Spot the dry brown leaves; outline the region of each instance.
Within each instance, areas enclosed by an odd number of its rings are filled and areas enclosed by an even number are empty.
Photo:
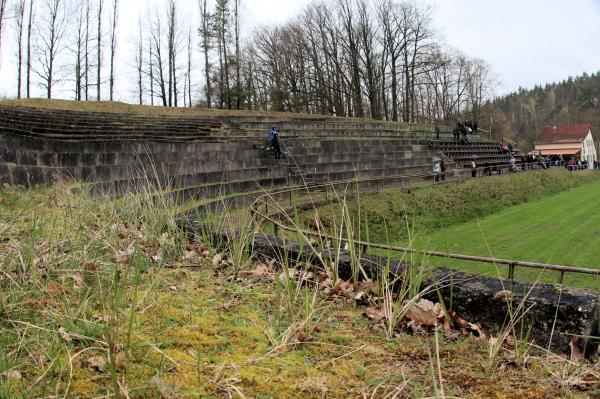
[[[578,341],[573,339],[574,340],[571,340],[569,344],[571,352],[570,359],[571,362],[578,363],[582,362],[584,359],[584,354],[582,349]]]
[[[118,250],[113,256],[113,259],[116,263],[121,264],[128,263],[135,253],[135,246],[133,242],[131,242],[126,249],[122,250]]]
[[[373,322],[378,322],[384,319],[385,315],[384,311],[382,309],[374,307],[368,307],[363,311],[362,315],[370,320],[375,321]]]
[[[424,333],[432,329],[441,330],[448,337],[458,337],[459,334],[466,335],[475,335],[481,340],[485,340],[486,336],[479,325],[468,322],[458,316],[456,312],[451,310],[446,312],[440,303],[434,303],[426,299],[421,299],[418,301],[410,304],[405,314],[406,326],[410,328],[414,333]],[[370,306],[365,309],[362,314],[366,318],[376,323],[381,322],[386,316],[385,308]]]
[[[51,282],[47,284],[46,290],[47,294],[51,295],[58,294],[62,294],[64,291],[63,286],[57,282]]]
[[[106,369],[106,360],[101,356],[94,356],[87,359],[87,365],[91,368],[95,370],[100,372],[104,372]]]

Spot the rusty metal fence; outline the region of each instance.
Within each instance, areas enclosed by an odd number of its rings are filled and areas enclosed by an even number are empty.
[[[509,282],[514,280],[516,268],[524,268],[553,271],[558,273],[557,283],[562,285],[566,274],[581,274],[600,277],[600,269],[594,269],[562,265],[469,255],[435,251],[419,250],[407,247],[388,245],[332,236],[320,232],[302,229],[298,226],[294,227],[285,224],[280,216],[290,211],[278,203],[270,202],[276,197],[288,196],[290,209],[294,208],[293,197],[294,192],[308,192],[312,190],[323,193],[328,197],[327,192],[334,185],[338,185],[344,182],[336,182],[302,187],[290,188],[273,193],[268,193],[260,196],[251,204],[250,209],[254,221],[258,223],[266,223],[272,225],[275,236],[279,237],[279,231],[286,231],[294,233],[299,233],[307,237],[316,237],[322,240],[329,240],[361,248],[361,252],[365,253],[368,249],[377,249],[403,253],[418,253],[427,256],[498,265],[505,265],[508,269],[507,273]],[[438,173],[405,175],[406,180],[413,177],[428,178],[437,181]],[[470,173],[470,170],[458,170],[454,179],[445,182],[461,181],[461,174]],[[368,181],[372,183],[373,179],[354,179],[345,182],[350,185]],[[276,211],[270,213],[269,208]],[[481,171],[484,168],[477,168]]]

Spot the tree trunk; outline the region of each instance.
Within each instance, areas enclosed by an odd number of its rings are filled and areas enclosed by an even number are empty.
[[[192,105],[192,92],[191,88],[192,84],[191,74],[192,68],[192,36],[191,29],[188,33],[188,72],[187,70],[188,78],[187,94],[188,96],[188,105],[191,109]]]
[[[4,15],[6,10],[7,0],[0,0],[0,50],[1,48],[1,42],[3,30],[4,26],[3,27],[3,22],[5,17]]]
[[[98,0],[98,6],[97,19],[98,17],[97,26],[97,101],[101,101],[101,69],[102,53],[101,49],[102,35],[102,12],[104,0]]]
[[[17,70],[17,98],[21,100],[22,92],[22,60],[23,56],[22,51],[23,34],[24,26],[25,0],[19,0],[16,11],[17,25],[17,63],[18,61]]]
[[[206,93],[206,97],[207,107],[210,108],[212,107],[212,89],[210,79],[210,62],[209,58],[210,38],[210,15],[208,11],[207,4],[207,0],[203,0],[200,4],[201,10],[200,9],[202,27],[201,25],[202,50],[204,54],[205,66],[204,64],[205,75]]]
[[[241,71],[241,61],[240,42],[239,38],[240,34],[240,16],[239,12],[240,4],[240,0],[235,0],[235,35],[236,57],[236,109],[240,109],[241,103],[241,77],[240,79]]]
[[[27,34],[27,54],[26,77],[26,94],[27,98],[31,97],[30,87],[31,85],[31,72],[32,68],[31,57],[31,40],[32,34],[33,14],[33,10],[34,0],[30,0],[29,5],[28,23]]]
[[[109,78],[110,101],[113,101],[114,91],[115,70],[114,65],[116,49],[117,42],[116,39],[116,31],[118,16],[118,0],[113,0],[113,12],[112,16],[111,37],[111,44],[110,67],[110,80]]]
[[[86,0],[86,26],[84,50],[84,86],[85,100],[88,101],[89,99],[89,72],[90,68],[89,59],[89,41],[90,41],[89,37],[90,17],[90,0]]]

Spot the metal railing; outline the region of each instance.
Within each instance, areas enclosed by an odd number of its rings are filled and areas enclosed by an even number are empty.
[[[289,194],[290,207],[294,207],[292,194],[295,192],[332,187],[332,184],[339,185],[345,182],[330,183],[303,187],[295,187],[273,193],[268,193],[260,196],[250,205],[250,211],[255,221],[260,220],[272,224],[275,236],[279,237],[279,230],[298,233],[308,237],[316,237],[322,240],[329,240],[360,247],[363,254],[369,249],[378,249],[404,253],[417,253],[428,256],[506,266],[508,267],[508,280],[513,282],[516,267],[554,271],[558,272],[557,283],[562,286],[565,274],[580,274],[600,276],[600,270],[571,266],[488,257],[459,254],[435,251],[419,250],[413,248],[381,244],[333,236],[318,232],[289,226],[280,221],[277,217],[288,212],[278,204],[271,205],[276,212],[269,213],[269,204],[268,200],[276,195],[282,195]],[[406,175],[406,178],[419,176],[423,177],[430,176],[435,180],[439,174],[434,173],[415,175]],[[374,179],[355,179],[346,181],[347,185],[366,181],[370,181]],[[264,205],[265,209],[264,213],[259,210]],[[461,178],[447,181],[460,181]]]

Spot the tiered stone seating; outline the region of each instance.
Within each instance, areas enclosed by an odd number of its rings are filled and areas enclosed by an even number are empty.
[[[145,117],[119,114],[48,110],[0,105],[0,182],[29,185],[50,184],[67,179],[90,182],[92,191],[119,195],[144,187],[157,188],[177,201],[235,198],[235,202],[245,202],[251,194],[298,185],[342,182],[352,180],[362,180],[361,185],[368,187],[431,179],[431,160],[438,150],[429,144],[435,135],[432,127],[375,121],[326,117],[282,117],[214,114],[178,116]],[[274,154],[263,149],[270,126],[276,126],[281,134],[281,140],[290,157],[285,160],[274,160]],[[438,143],[447,155],[461,162],[463,149],[451,147],[451,129],[443,128]],[[476,146],[479,155],[492,148],[493,144],[481,142]],[[455,165],[448,163],[448,170]]]
[[[472,141],[468,144],[464,144],[456,141],[442,140],[433,140],[428,142],[429,146],[431,150],[444,153],[448,157],[454,160],[458,167],[470,167],[471,160],[475,158],[478,167],[483,167],[486,163],[491,167],[506,168],[509,162],[509,155],[498,150],[498,143],[487,141]],[[520,151],[515,148],[514,155],[520,164]]]

